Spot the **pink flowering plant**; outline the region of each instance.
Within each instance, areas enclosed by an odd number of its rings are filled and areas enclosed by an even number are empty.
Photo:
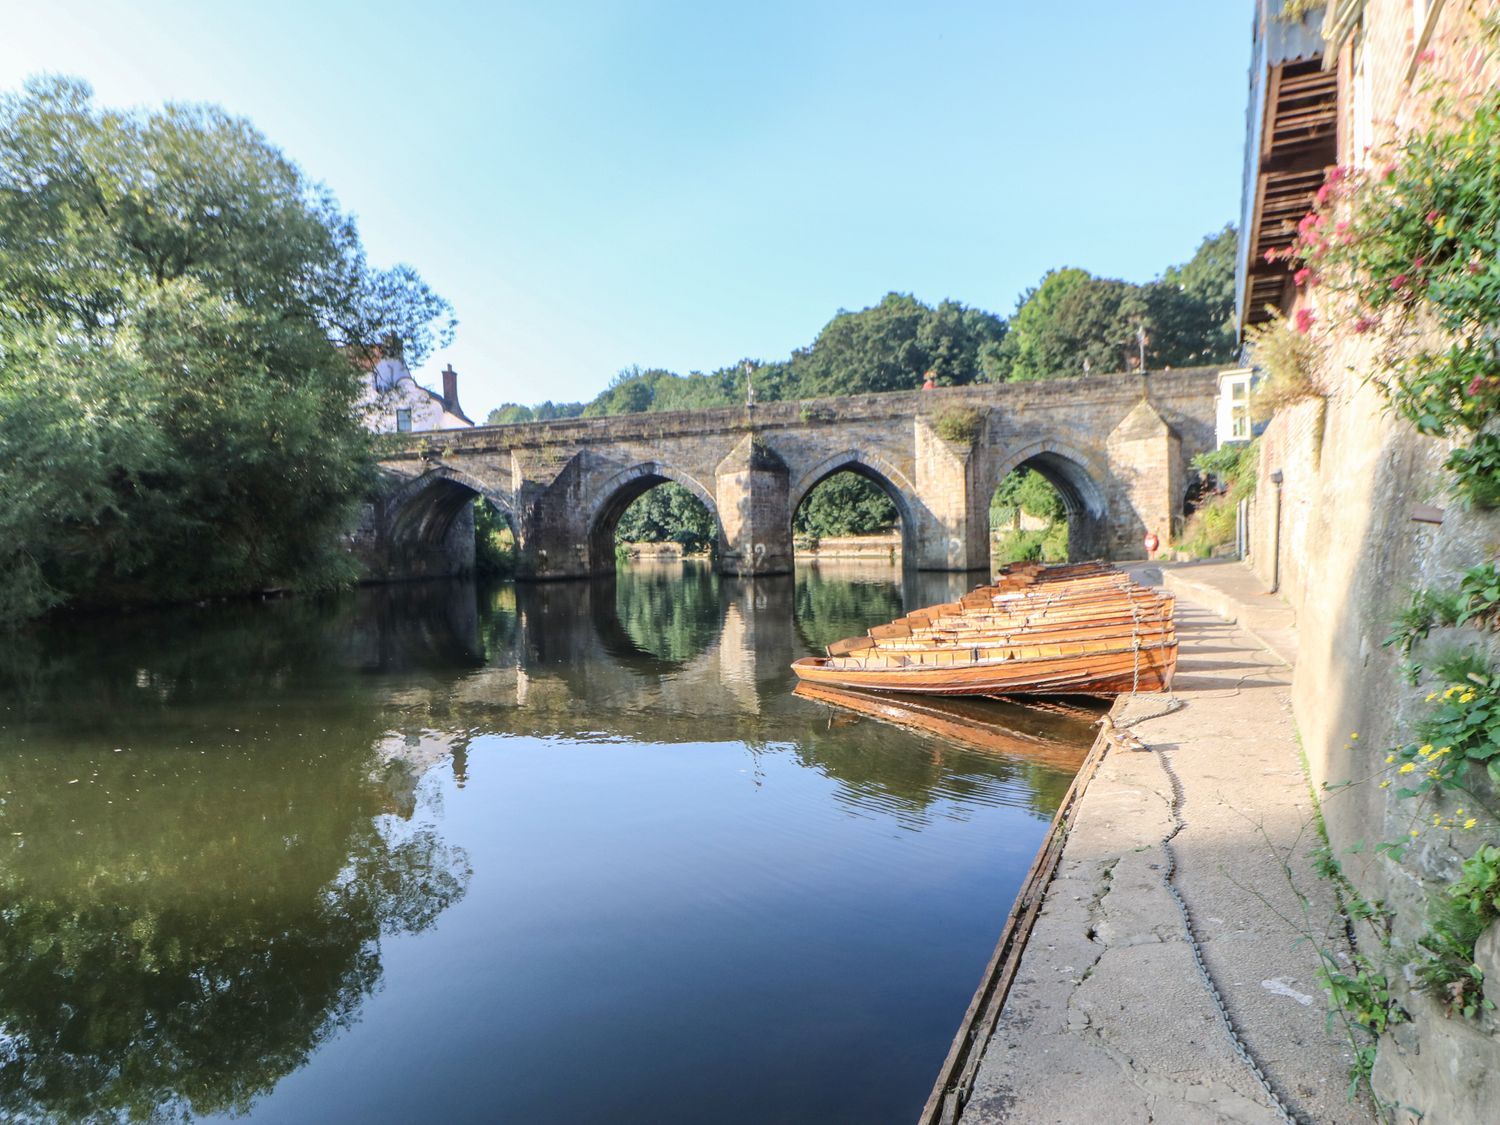
[[[1500,92],[1493,92],[1458,122],[1449,121],[1407,140],[1394,159],[1368,172],[1333,168],[1285,257],[1300,264],[1296,277],[1300,287],[1324,287],[1324,312],[1359,334],[1379,329],[1386,346],[1376,376],[1394,409],[1427,435],[1473,439],[1500,414]],[[1449,458],[1460,495],[1479,507],[1500,503],[1500,467],[1491,455]]]

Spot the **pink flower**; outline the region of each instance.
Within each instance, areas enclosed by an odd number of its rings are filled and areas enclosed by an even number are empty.
[[[1324,183],[1318,190],[1315,196],[1315,202],[1319,204],[1325,203],[1331,194],[1334,186],[1330,183]]]
[[[1472,275],[1479,273],[1482,267],[1480,261],[1471,261],[1467,263],[1467,272]]]
[[[1327,182],[1330,184],[1337,184],[1346,178],[1348,174],[1348,169],[1344,166],[1335,166],[1327,173]]]
[[[1425,266],[1425,257],[1417,257],[1413,262],[1413,268],[1419,270]]]
[[[1277,260],[1278,256],[1276,249],[1267,249],[1263,256],[1266,263],[1271,264]]]
[[[1478,394],[1483,389],[1485,381],[1483,376],[1476,374],[1467,387],[1466,392],[1470,397]]]
[[[1441,216],[1440,212],[1436,210],[1430,210],[1426,216],[1426,222],[1430,225],[1434,225]]]
[[[1335,225],[1335,232],[1338,234],[1343,234],[1350,228],[1350,223],[1346,220],[1344,221],[1340,221]]]
[[[1435,58],[1435,49],[1429,48],[1418,54],[1418,62],[1425,64],[1431,63]]]
[[[1367,333],[1379,323],[1376,319],[1367,317],[1362,317],[1357,320],[1353,326],[1354,333],[1362,334]]]
[[[1312,269],[1305,267],[1298,270],[1294,275],[1294,283],[1299,287],[1305,285],[1312,277]]]
[[[1390,287],[1395,290],[1400,290],[1408,284],[1409,279],[1406,274],[1401,274],[1394,277],[1390,283]]]
[[[1299,333],[1306,334],[1310,331],[1316,318],[1314,311],[1306,307],[1297,309],[1295,321],[1296,329]]]
[[[1386,165],[1382,172],[1382,177],[1388,180],[1394,179],[1397,170],[1397,166],[1394,162]]]

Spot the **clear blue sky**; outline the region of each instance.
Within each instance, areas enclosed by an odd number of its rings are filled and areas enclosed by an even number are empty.
[[[331,2],[324,0],[54,0],[9,5],[0,39],[0,88],[43,70],[85,78],[106,106],[206,100],[248,117],[357,215],[372,262],[409,261],[457,307],[458,339],[418,373],[429,384],[446,360],[460,370],[464,405],[476,417],[502,401],[589,398],[628,364],[705,371],[748,357],[775,359],[808,342],[839,308],[859,309],[898,289],[932,303],[948,297],[1005,314],[1047,268],[1070,265],[1138,281],[1190,256],[1200,239],[1237,214],[1252,10],[1248,0],[892,2],[629,3]]]

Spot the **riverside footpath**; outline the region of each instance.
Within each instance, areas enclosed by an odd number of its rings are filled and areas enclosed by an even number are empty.
[[[1176,592],[1180,658],[1171,694],[1123,698],[1112,711],[1117,731],[1105,740],[1097,771],[1075,805],[1056,875],[1047,887],[998,1021],[980,1051],[972,1088],[956,1119],[963,1125],[1075,1125],[1079,1123],[1182,1125],[1374,1122],[1370,1105],[1347,1094],[1353,1049],[1337,1021],[1330,1028],[1325,995],[1318,983],[1319,948],[1347,964],[1344,924],[1331,886],[1314,873],[1311,859],[1321,840],[1291,716],[1289,690],[1297,643],[1292,611],[1236,562],[1131,567],[1135,579]],[[1192,934],[1166,881],[1175,857],[1172,882],[1186,907]],[[1213,988],[1199,970],[1195,945]]]

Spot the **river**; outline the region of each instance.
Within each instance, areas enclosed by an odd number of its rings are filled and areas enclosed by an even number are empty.
[[[267,1122],[911,1122],[921,1105],[1070,774],[1066,764],[973,750],[791,696],[789,662],[827,642],[962,590],[962,576],[907,575],[877,564],[803,570],[793,577],[739,583],[691,566],[626,568],[611,581],[477,587],[459,582],[369,588],[338,598],[224,604],[61,621],[0,646],[0,1119],[60,1121],[249,1118]],[[1085,723],[994,704],[1018,729],[1056,739],[1081,756],[1092,732]]]

